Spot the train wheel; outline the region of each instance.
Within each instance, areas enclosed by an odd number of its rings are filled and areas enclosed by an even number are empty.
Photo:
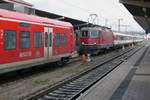
[[[62,61],[65,65],[68,61],[69,63],[70,58],[69,60],[69,57],[65,57],[67,58],[62,58]]]
[[[60,60],[61,61],[57,61],[56,64],[56,66],[61,67],[65,64]]]
[[[62,58],[61,60],[56,62],[56,65],[61,67],[62,66],[66,64],[69,60],[69,57],[64,57],[66,58]]]

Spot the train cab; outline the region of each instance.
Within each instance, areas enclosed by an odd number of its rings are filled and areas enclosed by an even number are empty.
[[[87,49],[85,50],[89,50],[90,49],[93,53],[94,51],[98,52],[101,50],[99,49],[104,49],[109,48],[113,46],[113,42],[114,38],[113,33],[109,28],[101,27],[84,27],[86,28],[82,28],[81,30],[80,45],[85,48]]]
[[[81,34],[80,41],[81,45],[92,45],[90,46],[94,45],[92,46],[96,45],[100,47],[98,48],[104,48],[102,47],[108,46],[113,43],[113,38],[114,40],[113,33],[110,29],[109,29],[101,27],[92,27],[88,28],[88,27],[86,28],[82,28],[81,30]]]
[[[98,44],[99,43],[99,39],[101,31],[99,30],[94,30],[90,29],[86,30],[87,29],[82,29],[81,35],[80,42],[81,43],[84,45],[91,45]]]

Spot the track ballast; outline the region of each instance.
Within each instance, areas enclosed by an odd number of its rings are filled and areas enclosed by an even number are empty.
[[[29,96],[24,98],[24,99],[33,100],[67,100],[74,100],[87,90],[96,83],[111,72],[112,71],[119,65],[123,62],[125,61],[131,56],[139,50],[141,49],[139,48],[135,48],[137,49],[130,49],[111,58],[106,60],[105,58],[104,62],[100,62],[100,64],[92,68],[87,70],[76,76],[72,77],[61,83],[56,85],[56,86],[44,89],[42,90],[44,91],[40,91],[35,94]]]

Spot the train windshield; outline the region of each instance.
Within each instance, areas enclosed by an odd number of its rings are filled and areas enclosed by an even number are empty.
[[[81,37],[89,37],[89,32],[87,31],[82,31]]]
[[[99,32],[97,31],[91,31],[90,33],[90,37],[93,38],[97,38],[99,36]]]

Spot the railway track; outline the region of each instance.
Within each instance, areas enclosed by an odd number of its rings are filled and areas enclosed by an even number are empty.
[[[117,54],[119,55],[113,56],[113,57],[106,60],[107,59],[105,59],[96,66],[86,70],[79,74],[75,76],[69,78],[64,81],[57,84],[55,86],[49,87],[44,88],[44,89],[33,94],[31,94],[21,99],[28,100],[74,100],[87,90],[96,83],[111,72],[112,71],[123,62],[125,61],[135,53],[142,48],[140,47],[141,48],[131,49],[127,50],[122,53]]]
[[[33,75],[40,74],[38,73],[43,73],[49,71],[56,70],[54,69],[59,68],[63,66],[58,66],[54,63],[49,63],[51,64],[47,63],[49,64],[44,64],[36,66],[35,66],[28,68],[14,71],[6,73],[1,73],[0,76],[0,82],[1,80],[0,85],[11,82],[24,78],[27,78]],[[74,57],[76,58],[71,58],[69,62],[66,64],[71,64],[77,62],[78,62],[82,59],[78,57]]]

